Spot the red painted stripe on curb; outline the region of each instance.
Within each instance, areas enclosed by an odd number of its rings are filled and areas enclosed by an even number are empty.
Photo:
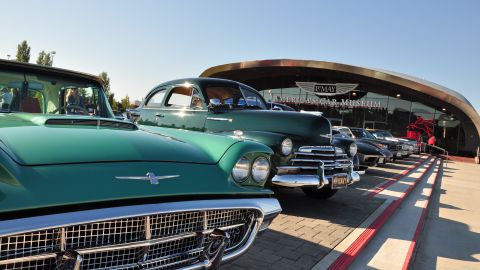
[[[403,171],[397,174],[389,181],[378,187],[374,190],[369,193],[368,196],[372,197],[376,195],[403,177],[408,174],[412,171],[416,169],[425,163],[428,159],[427,157],[426,159],[421,162],[417,164],[412,165]]]
[[[380,214],[375,221],[370,224],[354,242],[330,265],[329,270],[343,270],[348,268],[349,266],[378,231],[386,222],[393,213],[413,189],[416,185],[430,170],[432,166],[436,163],[437,159],[434,159],[428,166],[424,172],[412,183],[402,195],[401,197],[395,200]]]
[[[436,177],[435,178],[432,184],[432,187],[429,194],[427,196],[427,201],[425,206],[422,212],[419,222],[418,222],[416,230],[408,251],[404,264],[402,268],[403,270],[407,270],[409,268],[415,247],[419,237],[423,229],[426,218],[427,211],[433,191],[438,180],[442,175],[441,173],[440,173],[443,168],[443,162],[441,162],[437,171]]]

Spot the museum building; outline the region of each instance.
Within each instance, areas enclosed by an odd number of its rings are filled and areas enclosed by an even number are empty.
[[[431,136],[435,136],[437,145],[456,155],[475,156],[479,145],[480,116],[466,98],[457,92],[440,85],[404,74],[389,71],[329,62],[283,59],[240,62],[211,67],[203,72],[199,77],[211,77],[229,79],[244,83],[259,90],[267,101],[289,105],[297,110],[318,111],[330,120],[333,125],[337,125],[390,130],[395,137],[416,137],[425,142]]]

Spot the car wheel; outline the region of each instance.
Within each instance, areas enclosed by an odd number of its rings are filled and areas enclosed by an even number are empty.
[[[302,189],[305,194],[309,197],[320,199],[324,200],[329,198],[333,196],[338,191],[333,189],[332,189],[329,187],[324,187],[320,189],[319,189],[315,187],[303,187]]]

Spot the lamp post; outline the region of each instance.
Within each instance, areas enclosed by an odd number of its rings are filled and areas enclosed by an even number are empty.
[[[11,56],[10,54],[5,55],[7,56],[7,60],[9,60]]]
[[[53,60],[56,53],[55,51],[51,51],[50,53],[52,57],[52,67],[53,65]]]

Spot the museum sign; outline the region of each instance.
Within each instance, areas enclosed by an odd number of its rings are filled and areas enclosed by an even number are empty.
[[[316,95],[323,96],[330,96],[346,94],[350,92],[355,89],[358,85],[359,84],[334,83],[336,84],[325,84],[313,82],[295,82],[298,87],[303,90],[307,92],[315,93]]]

